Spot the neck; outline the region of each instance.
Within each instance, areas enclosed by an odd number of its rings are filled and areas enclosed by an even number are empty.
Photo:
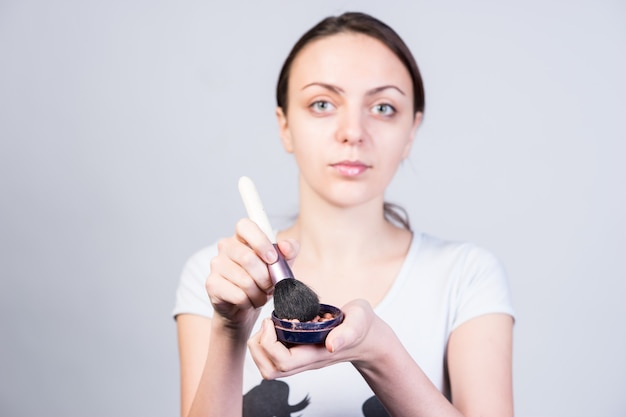
[[[410,232],[390,224],[384,217],[382,196],[362,204],[348,208],[336,206],[320,199],[308,199],[301,194],[300,201],[301,210],[297,219],[293,226],[284,232],[284,236],[294,238],[301,242],[301,250],[298,259],[307,262],[330,265],[353,265],[357,262],[362,264],[366,260],[373,260],[395,256],[406,248],[410,237]]]

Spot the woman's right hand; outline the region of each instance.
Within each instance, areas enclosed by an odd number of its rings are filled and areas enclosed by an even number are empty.
[[[224,325],[238,331],[245,330],[248,337],[259,313],[259,309],[268,301],[272,294],[274,286],[268,271],[267,264],[274,263],[277,259],[277,253],[271,242],[259,227],[251,219],[244,218],[237,222],[234,236],[220,240],[218,244],[218,255],[211,260],[211,271],[206,282],[206,289],[216,314],[214,318],[222,319]],[[294,241],[281,241],[279,247],[287,260],[294,258],[298,250],[298,244]]]

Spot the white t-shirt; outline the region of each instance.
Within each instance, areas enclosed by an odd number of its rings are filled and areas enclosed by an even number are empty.
[[[469,243],[447,242],[422,233],[414,233],[408,254],[392,287],[375,309],[376,314],[389,324],[417,363],[436,386],[449,398],[449,388],[444,364],[447,343],[452,330],[471,318],[490,313],[504,313],[513,316],[513,310],[505,272],[500,262],[488,251]],[[244,370],[244,416],[290,416],[294,413],[299,416],[382,416],[386,415],[370,388],[350,363],[344,363],[274,381],[264,381],[248,352]],[[185,265],[177,292],[174,315],[187,313],[210,317],[214,313],[204,286],[210,267],[210,259],[218,253],[214,245],[195,253]],[[262,309],[259,320],[270,316],[273,306],[271,301]],[[258,331],[258,321],[252,333]]]

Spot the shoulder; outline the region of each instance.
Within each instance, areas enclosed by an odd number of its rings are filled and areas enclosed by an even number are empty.
[[[451,323],[450,328],[454,328],[473,317],[489,313],[503,313],[514,316],[506,271],[501,261],[492,251],[473,242],[445,240],[428,235],[422,235],[419,254],[427,261],[423,265],[429,265],[429,271],[434,277],[437,273],[443,281],[441,285],[445,287],[446,298],[449,302]]]
[[[416,252],[416,262],[419,266],[418,270],[424,272],[434,280],[439,282],[436,284],[445,287],[447,292],[455,298],[467,296],[473,294],[490,294],[503,299],[508,299],[509,295],[508,280],[506,270],[500,259],[490,250],[473,242],[444,240],[427,234],[421,234],[419,248]]]
[[[205,287],[206,280],[210,272],[210,267],[211,259],[217,255],[217,242],[197,251],[189,257],[185,263],[181,274],[176,292],[176,296],[175,307],[173,313],[174,316],[184,313],[190,313],[208,317],[212,317],[212,308]]]
[[[417,250],[416,255],[430,260],[437,261],[447,264],[470,269],[487,267],[502,266],[501,262],[497,256],[490,250],[473,242],[448,240],[424,233],[418,233],[415,238]]]

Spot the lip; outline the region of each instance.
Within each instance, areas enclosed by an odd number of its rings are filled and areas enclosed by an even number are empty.
[[[355,161],[345,160],[331,164],[334,169],[342,175],[351,177],[360,175],[372,166],[360,161]]]

